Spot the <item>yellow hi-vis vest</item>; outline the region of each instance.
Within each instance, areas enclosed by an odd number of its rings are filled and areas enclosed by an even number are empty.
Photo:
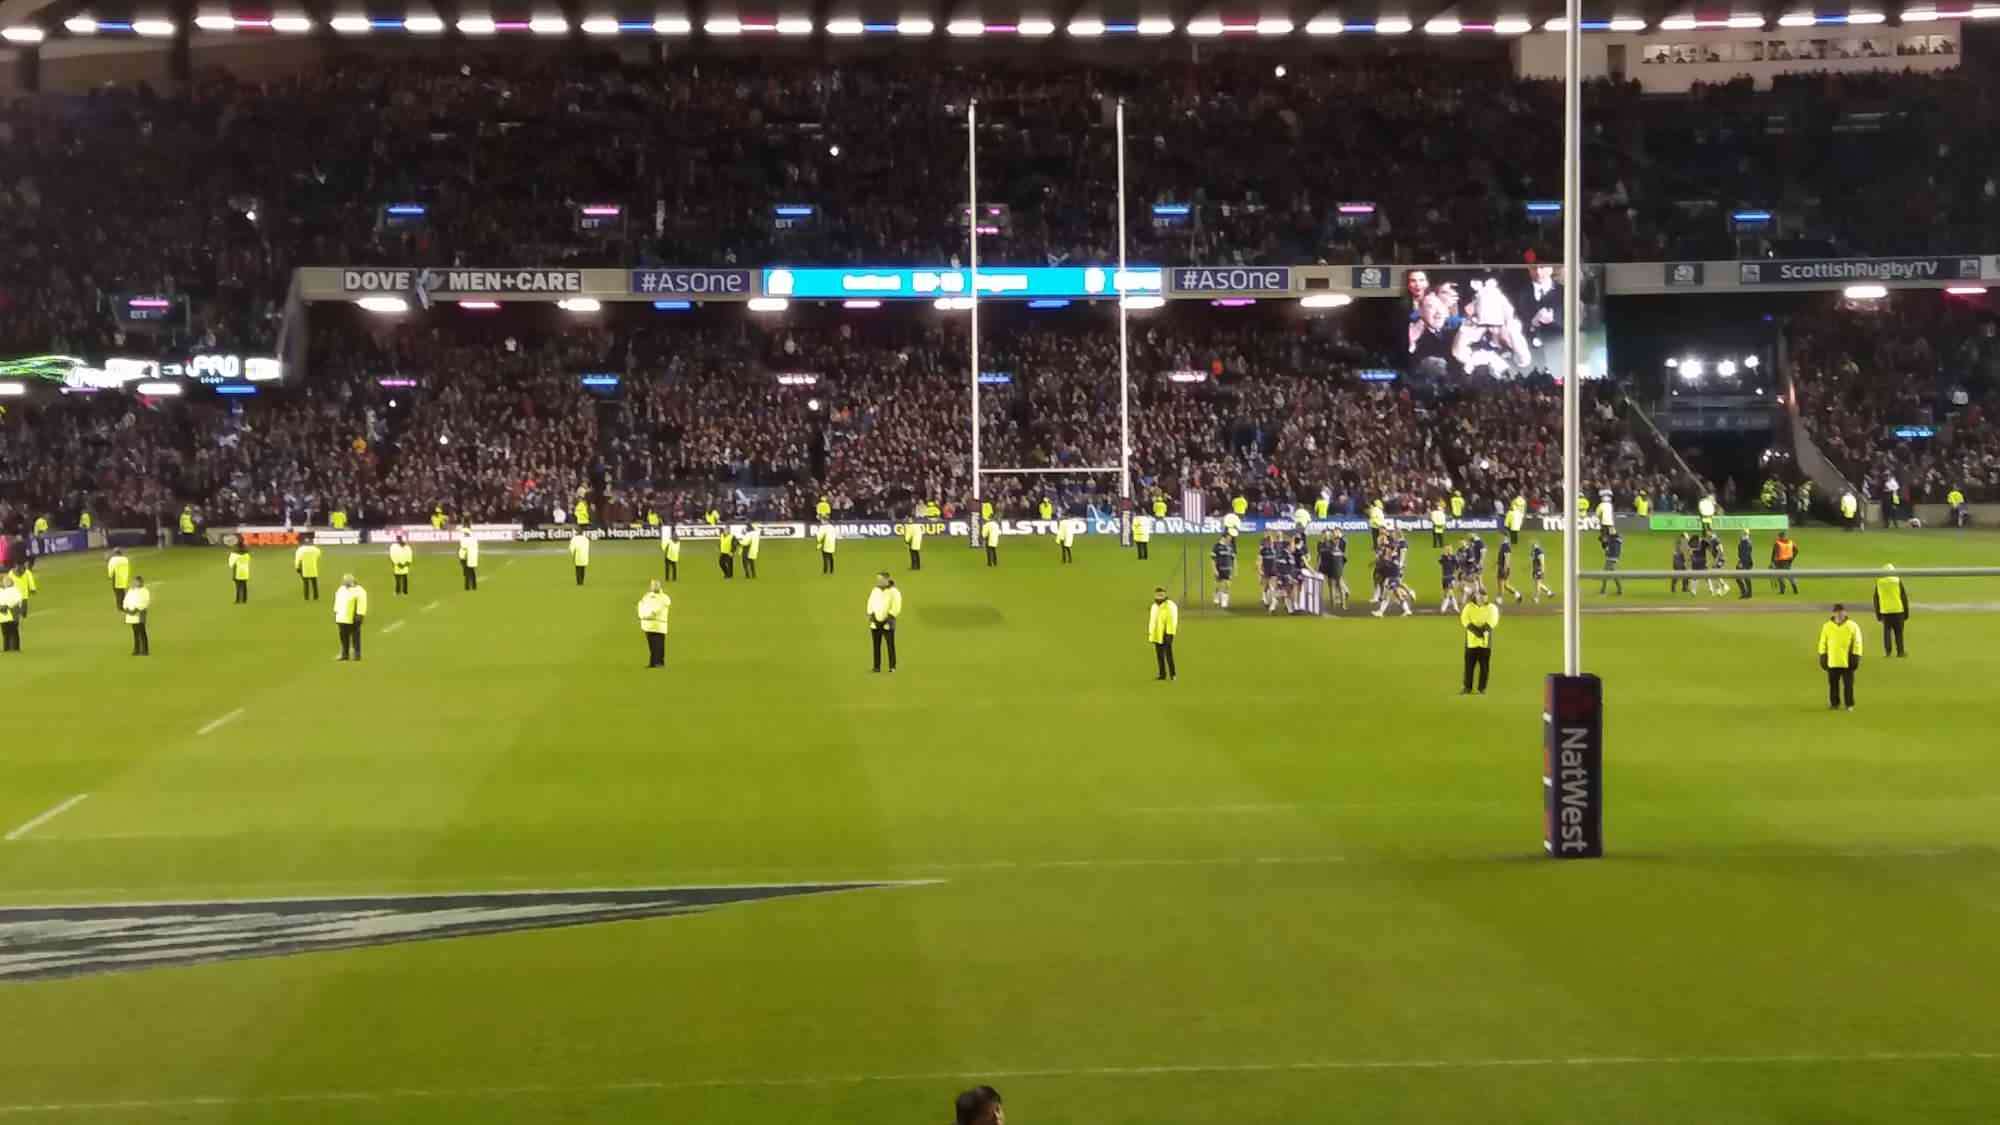
[[[1179,608],[1174,601],[1169,599],[1162,601],[1155,601],[1150,607],[1147,633],[1148,641],[1155,644],[1163,643],[1167,638],[1176,636],[1178,632]]]
[[[1476,603],[1466,605],[1460,612],[1460,622],[1465,631],[1465,647],[1469,649],[1481,649],[1490,648],[1492,644],[1492,629],[1496,627],[1500,617],[1499,604],[1490,602],[1483,605]],[[1484,625],[1489,628],[1483,634],[1475,632],[1472,627],[1477,625]]]
[[[353,624],[359,619],[365,617],[368,611],[368,601],[365,589],[358,585],[350,586],[342,585],[336,589],[333,601],[334,620],[339,624]]]
[[[1851,659],[1863,655],[1863,642],[1860,626],[1854,619],[1850,618],[1843,622],[1836,623],[1830,620],[1823,623],[1819,634],[1817,650],[1819,655],[1825,658],[1829,668],[1846,668],[1851,666]]]
[[[643,632],[665,634],[669,632],[669,618],[671,599],[667,594],[649,592],[640,599],[637,605],[637,614]]]
[[[1908,612],[1901,577],[1894,575],[1888,575],[1876,579],[1875,588],[1877,611],[1882,614],[1899,614]]]

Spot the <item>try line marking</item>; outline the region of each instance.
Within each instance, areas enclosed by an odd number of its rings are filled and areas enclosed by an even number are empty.
[[[82,802],[88,797],[89,793],[79,793],[17,827],[5,836],[4,840],[10,842],[22,838],[38,827],[48,822]]]
[[[952,1083],[974,1078],[1009,1080],[1331,1072],[1462,1071],[1505,1069],[1615,1068],[1713,1066],[1794,1066],[1997,1061],[2000,1052],[1959,1051],[1951,1052],[1892,1052],[1710,1056],[1609,1056],[1431,1059],[1330,1059],[1283,1062],[1199,1063],[1060,1068],[992,1069],[973,1067],[947,1072],[721,1078],[702,1080],[637,1080],[586,1085],[533,1084],[458,1088],[387,1088],[368,1090],[334,1090],[262,1095],[208,1095],[93,1101],[0,1104],[0,1115],[13,1116],[136,1110],[322,1103],[380,1103],[417,1100],[461,1101],[503,1099],[537,1095],[572,1097],[578,1095],[740,1089],[836,1087],[886,1083]]]
[[[245,708],[239,707],[205,724],[197,730],[197,736],[205,736],[240,717],[245,713]]]
[[[406,622],[403,620],[399,620],[388,625],[382,630],[382,634],[386,635],[401,629]]]

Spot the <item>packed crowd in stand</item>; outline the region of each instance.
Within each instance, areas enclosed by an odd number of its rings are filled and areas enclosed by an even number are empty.
[[[605,57],[545,54],[517,46],[485,53],[342,57],[308,73],[253,82],[210,72],[171,95],[143,88],[18,99],[0,113],[0,354],[53,351],[95,355],[118,342],[112,297],[136,292],[185,298],[168,331],[193,345],[267,347],[292,269],[303,265],[941,263],[963,257],[964,107],[981,100],[981,199],[1008,208],[981,249],[990,264],[1102,262],[1116,257],[1114,104],[1127,102],[1131,251],[1139,260],[1195,263],[1512,262],[1554,250],[1559,230],[1529,221],[1525,201],[1559,196],[1559,86],[1514,78],[1503,55],[1427,66],[1415,84],[1401,55],[1293,60],[1281,77],[1269,59],[1235,55],[1126,68],[1049,60],[952,66],[913,56],[842,61],[700,59],[626,68]],[[1837,253],[1952,252],[1993,244],[2000,207],[1984,141],[1997,121],[1992,81],[1971,70],[1944,74],[1786,77],[1769,93],[1726,84],[1663,100],[1604,82],[1589,90],[1587,254],[1602,261],[1737,256],[1719,213],[1746,203],[1781,209],[1792,232]],[[623,216],[600,231],[579,230],[576,206],[618,203]],[[381,208],[400,201],[426,205],[422,223],[385,227]],[[1187,224],[1154,227],[1152,203],[1187,203]],[[772,207],[790,203],[816,210],[781,227]],[[1341,217],[1338,203],[1372,201],[1373,215]],[[1872,175],[1836,193],[1812,185],[1849,182],[1856,166]]]
[[[599,57],[516,52],[338,60],[308,74],[252,83],[213,73],[168,96],[144,88],[19,100],[0,110],[0,355],[271,348],[290,271],[304,264],[724,264],[957,261],[964,106],[981,101],[981,199],[1008,207],[981,249],[987,263],[1097,262],[1115,256],[1113,106],[1127,103],[1134,256],[1164,262],[1516,261],[1549,251],[1555,232],[1527,221],[1522,202],[1555,194],[1557,87],[1513,78],[1498,58],[1431,68],[1419,89],[1395,56],[1273,66],[1241,55],[1128,69],[1059,62],[942,67],[927,59],[701,61],[626,69]],[[963,328],[943,317],[815,323],[809,318],[611,331],[336,324],[313,340],[313,376],[249,402],[139,401],[119,394],[17,405],[0,422],[5,520],[39,509],[144,518],[192,501],[218,519],[305,519],[338,505],[368,519],[418,519],[441,503],[460,515],[538,519],[586,486],[629,507],[799,513],[822,493],[844,514],[883,515],[971,495]],[[1993,84],[1978,73],[1787,76],[1762,94],[1733,83],[1662,101],[1607,83],[1589,91],[1590,254],[1607,259],[1733,256],[1741,247],[1687,198],[1786,208],[1798,232],[1841,252],[1937,252],[1991,244],[2000,225],[2000,192],[1981,143],[1997,115]],[[1358,381],[1372,357],[1327,325],[1138,320],[1132,342],[1132,456],[1140,492],[1242,494],[1275,511],[1324,490],[1342,512],[1378,497],[1411,512],[1456,486],[1481,510],[1517,489],[1545,502],[1559,473],[1555,390],[1544,382],[1416,387]],[[1951,488],[2000,498],[2000,339],[1968,307],[1897,307],[1893,316],[1844,311],[1794,325],[1800,399],[1821,446],[1853,478],[1931,499]],[[1115,335],[1103,326],[997,331],[987,343],[979,441],[984,466],[1078,469],[1061,477],[988,476],[984,491],[1020,511],[1051,490],[1073,505],[1109,505],[1119,453]],[[1607,394],[1586,412],[1589,486],[1670,506],[1678,490]],[[113,315],[117,296],[144,293],[175,301],[149,339]],[[609,230],[581,232],[574,208],[599,201],[625,208]],[[1880,172],[1850,193],[1806,191],[1856,165]],[[424,223],[385,227],[382,205],[422,201]],[[1187,224],[1154,226],[1156,202],[1189,203]],[[779,229],[772,206],[810,203],[813,216]],[[579,374],[619,374],[616,393],[592,393]],[[1336,203],[1375,201],[1374,214],[1344,222]],[[1929,440],[1893,437],[1896,424],[1936,425]]]
[[[1942,503],[1955,488],[1972,500],[2000,500],[2000,326],[1983,298],[1967,301],[1913,294],[1846,307],[1827,306],[1794,319],[1790,327],[1792,363],[1799,408],[1814,442],[1856,488],[1875,500],[1900,492],[1899,503]]]
[[[8,476],[5,520],[40,514],[145,523],[194,503],[211,522],[321,521],[335,508],[367,523],[421,521],[440,505],[455,518],[545,521],[585,487],[610,519],[722,512],[800,518],[824,495],[843,517],[894,518],[922,500],[961,505],[972,493],[965,325],[924,311],[916,316],[764,322],[739,315],[622,330],[549,331],[476,322],[451,333],[430,322],[327,321],[316,335],[314,377],[246,401],[136,399],[128,396],[46,396],[18,404],[0,421],[0,472]],[[1331,322],[1189,323],[1133,318],[1131,410],[1135,493],[1166,495],[1177,511],[1184,488],[1203,491],[1212,512],[1238,494],[1274,514],[1327,493],[1333,511],[1355,513],[1379,497],[1394,511],[1420,512],[1457,486],[1479,514],[1518,491],[1553,507],[1560,472],[1554,435],[1557,389],[1547,384],[1426,389],[1359,381],[1368,357]],[[981,463],[998,469],[1115,467],[1120,455],[1115,331],[1094,313],[1060,325],[990,325],[980,366],[998,381],[982,387]],[[984,492],[1010,514],[1030,516],[1047,495],[1071,512],[1114,505],[1117,475],[1077,473],[987,476]],[[1593,396],[1590,487],[1666,496]],[[588,373],[617,374],[621,385],[594,393],[581,380]]]

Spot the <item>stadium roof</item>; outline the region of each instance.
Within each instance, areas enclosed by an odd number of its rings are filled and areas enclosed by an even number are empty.
[[[1220,5],[1211,0],[798,0],[789,7],[734,0],[272,0],[232,6],[227,0],[0,0],[0,26],[15,45],[68,38],[170,38],[183,23],[209,35],[285,35],[321,33],[390,36],[470,35],[680,37],[972,40],[1055,37],[1059,39],[1334,40],[1351,37],[1511,36],[1530,30],[1560,30],[1561,0],[1231,0]],[[1911,0],[1896,10],[1855,0],[1815,5],[1802,0],[1717,5],[1713,0],[1585,0],[1586,31],[1730,29],[1751,30],[2000,16],[2000,4]]]

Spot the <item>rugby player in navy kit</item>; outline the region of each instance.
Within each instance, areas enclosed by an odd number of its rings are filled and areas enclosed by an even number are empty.
[[[1212,567],[1216,584],[1215,605],[1226,610],[1230,604],[1230,590],[1236,559],[1234,545],[1227,532],[1221,534],[1211,548]]]
[[[1517,605],[1522,602],[1522,593],[1511,585],[1513,541],[1504,537],[1500,543],[1497,564],[1497,589],[1500,594],[1512,593]]]
[[[1407,587],[1405,580],[1408,547],[1400,532],[1385,532],[1383,553],[1378,558],[1378,571],[1381,575],[1382,591],[1381,603],[1372,616],[1383,617],[1392,601],[1402,606],[1404,617],[1413,614],[1414,595]]]

